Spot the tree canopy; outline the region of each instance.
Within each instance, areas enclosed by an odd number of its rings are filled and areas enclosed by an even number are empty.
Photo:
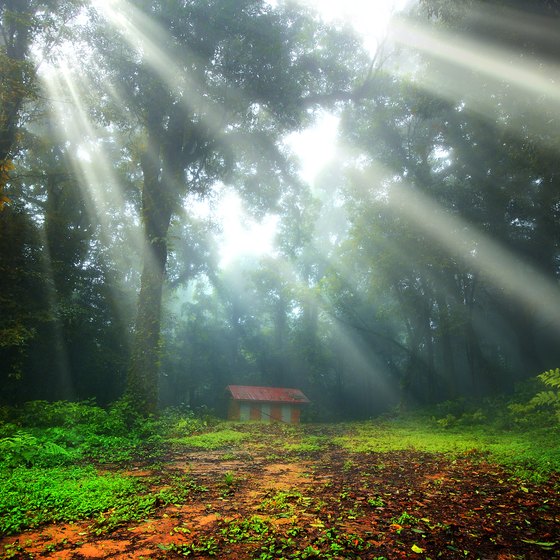
[[[558,365],[560,357],[560,209],[557,62],[559,16],[557,2],[466,2],[422,0],[393,21],[386,42],[372,55],[350,27],[328,22],[297,2],[270,3],[263,0],[187,0],[91,3],[66,0],[4,2],[0,7],[0,366],[1,398],[8,402],[40,398],[96,399],[104,405],[124,396],[145,415],[164,405],[208,406],[221,411],[223,388],[230,383],[301,387],[313,399],[312,418],[365,417],[396,407],[511,391],[515,384]],[[219,215],[215,210],[226,193],[234,193],[251,219],[278,218],[274,251],[257,257],[241,256],[222,263]],[[336,155],[310,185],[304,179],[286,137],[313,124],[326,111],[340,119]]]

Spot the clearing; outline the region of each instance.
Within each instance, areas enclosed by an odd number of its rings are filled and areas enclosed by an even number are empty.
[[[143,513],[137,509],[129,519],[122,515],[123,505],[81,522],[47,524],[0,539],[1,558],[95,559],[164,559],[185,557],[243,559],[303,558],[422,559],[525,559],[560,558],[560,478],[555,471],[544,476],[523,476],[495,460],[490,441],[468,448],[473,443],[450,435],[441,452],[403,439],[400,445],[387,445],[386,432],[381,424],[368,431],[367,424],[283,426],[227,423],[222,430],[172,440],[161,456],[122,465],[97,467],[97,474],[118,474],[138,481],[139,491],[150,497]]]

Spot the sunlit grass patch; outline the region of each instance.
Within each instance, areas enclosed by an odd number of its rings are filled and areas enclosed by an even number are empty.
[[[413,450],[434,453],[444,453],[456,456],[473,451],[488,455],[488,459],[506,466],[521,476],[536,478],[560,470],[560,451],[558,444],[560,429],[534,428],[523,431],[505,431],[486,426],[466,426],[449,429],[439,428],[425,420],[417,418],[407,418],[393,421],[380,421],[366,422],[347,425],[346,433],[333,437],[333,442],[350,452],[383,452]]]
[[[171,443],[194,447],[208,450],[219,449],[228,446],[236,445],[247,439],[249,434],[226,428],[220,430],[179,438],[175,438],[170,440]]]

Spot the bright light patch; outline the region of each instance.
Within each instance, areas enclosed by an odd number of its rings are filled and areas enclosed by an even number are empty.
[[[220,267],[226,267],[237,258],[243,256],[259,256],[272,253],[279,217],[268,215],[260,223],[250,219],[243,208],[242,201],[236,193],[229,191],[223,197],[216,210],[216,218],[222,228],[220,248]]]
[[[350,25],[362,36],[366,47],[371,52],[375,52],[380,42],[385,36],[390,20],[396,11],[403,9],[407,5],[412,3],[408,0],[347,0],[343,1],[337,0],[304,0],[304,4],[312,7],[327,21],[341,21]]]
[[[340,119],[332,114],[324,113],[315,125],[301,132],[294,133],[287,137],[285,142],[289,146],[299,159],[301,164],[300,174],[303,179],[310,184],[312,184],[321,170],[334,158],[337,150],[337,137],[338,127]]]

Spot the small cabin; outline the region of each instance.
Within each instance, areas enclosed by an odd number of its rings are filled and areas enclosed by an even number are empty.
[[[243,421],[280,422],[294,424],[300,423],[300,415],[302,407],[310,403],[309,399],[298,389],[233,385],[229,385],[226,390],[230,398],[228,416],[228,420]]]

